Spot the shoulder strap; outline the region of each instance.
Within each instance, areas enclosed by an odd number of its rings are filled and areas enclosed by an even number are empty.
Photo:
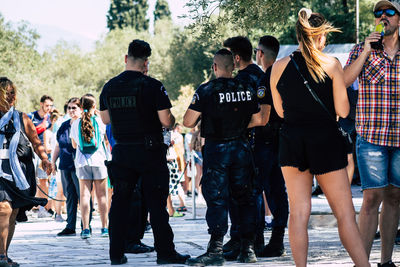
[[[304,82],[304,84],[312,96],[323,108],[326,111],[330,118],[336,122],[336,119],[334,118],[326,107],[314,91],[313,91],[308,82],[305,78],[300,71],[299,67],[294,59],[293,54],[290,55],[291,61],[292,61],[294,65]]]

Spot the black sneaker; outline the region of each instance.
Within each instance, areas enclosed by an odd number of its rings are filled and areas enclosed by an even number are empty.
[[[137,254],[153,252],[154,251],[154,247],[148,246],[144,244],[141,242],[137,243],[132,243],[127,245],[125,249],[125,253],[130,253]]]
[[[175,264],[173,263],[180,264],[185,264],[186,260],[190,258],[190,255],[185,255],[180,254],[177,252],[175,252],[175,254],[168,256],[161,256],[157,255],[157,264]]]
[[[387,262],[382,264],[378,263],[377,266],[380,267],[396,267],[396,266],[391,260]]]
[[[75,230],[69,228],[65,228],[65,229],[58,233],[57,236],[75,236],[76,234]]]
[[[111,259],[111,265],[121,265],[127,263],[127,257],[125,255],[122,258],[118,259]]]

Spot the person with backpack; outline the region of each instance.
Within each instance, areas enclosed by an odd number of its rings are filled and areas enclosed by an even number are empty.
[[[94,96],[90,94],[86,94],[80,98],[81,107],[83,110],[81,118],[76,120],[72,125],[70,135],[73,147],[76,148],[75,162],[76,174],[79,179],[80,189],[80,206],[83,225],[83,229],[81,235],[81,239],[86,239],[91,237],[91,232],[89,228],[90,198],[93,186],[94,186],[102,225],[101,232],[101,237],[108,237],[108,230],[107,223],[108,219],[107,196],[107,170],[104,164],[106,157],[104,138],[106,131],[106,126],[97,115],[96,106],[96,102]]]

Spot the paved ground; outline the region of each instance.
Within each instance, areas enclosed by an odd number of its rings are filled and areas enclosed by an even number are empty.
[[[93,237],[87,240],[82,240],[79,235],[71,237],[56,237],[56,233],[64,228],[65,223],[58,223],[50,219],[37,219],[35,213],[29,213],[29,223],[19,223],[16,228],[16,233],[9,252],[10,257],[24,266],[83,266],[87,265],[104,266],[109,266],[108,253],[108,238],[100,238],[100,221],[98,216],[94,216],[93,227]],[[313,198],[313,214],[310,222],[309,237],[309,266],[353,266],[351,261],[339,240],[335,221],[325,199],[319,198]],[[205,207],[203,202],[198,203],[196,220],[192,220],[191,207],[185,217],[170,219],[175,236],[175,242],[177,249],[180,253],[185,253],[195,256],[202,254],[206,249],[209,238],[207,231],[206,223],[204,219]],[[286,256],[270,259],[262,258],[255,264],[248,265],[231,262],[226,262],[227,266],[294,266],[286,234],[285,238]],[[156,253],[139,254],[141,255],[127,254],[128,262],[125,266],[155,266]],[[371,258],[374,267],[379,260],[380,241],[375,241]],[[359,188],[353,188],[353,200],[358,211],[361,204],[361,194]],[[395,246],[393,261],[400,264],[400,246]],[[152,233],[145,233],[144,243],[153,244]],[[266,241],[271,233],[265,231]],[[191,206],[191,202],[188,198],[186,205]],[[185,266],[176,264],[171,266]]]

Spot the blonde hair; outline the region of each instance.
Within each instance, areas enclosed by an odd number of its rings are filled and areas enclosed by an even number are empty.
[[[308,69],[312,77],[316,82],[320,82],[325,80],[326,74],[322,67],[323,60],[320,58],[325,55],[316,46],[315,40],[318,36],[330,33],[331,32],[342,32],[337,28],[333,27],[332,24],[327,21],[322,14],[318,13],[313,13],[310,9],[302,8],[298,14],[298,20],[296,23],[296,30],[297,38],[300,44],[303,44],[299,47],[304,58]]]

